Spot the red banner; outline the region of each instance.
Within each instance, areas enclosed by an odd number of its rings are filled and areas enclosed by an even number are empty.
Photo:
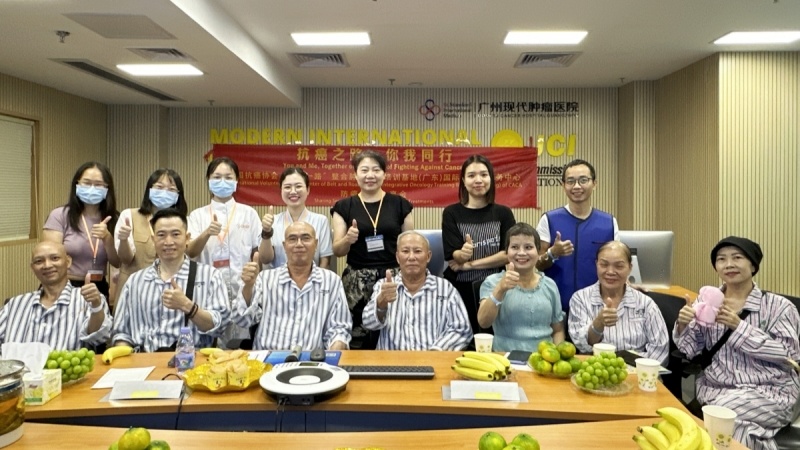
[[[511,207],[535,208],[537,201],[537,149],[532,147],[516,148],[476,147],[357,147],[286,145],[273,146],[216,144],[207,156],[232,158],[239,165],[240,177],[235,198],[240,202],[252,205],[283,205],[278,184],[280,175],[285,168],[294,166],[303,168],[309,175],[311,192],[306,206],[331,206],[340,199],[357,194],[359,190],[350,160],[358,152],[368,149],[384,154],[388,163],[383,189],[407,198],[415,207],[442,207],[459,201],[458,192],[461,165],[470,155],[481,154],[487,157],[494,166],[496,189],[496,202]]]

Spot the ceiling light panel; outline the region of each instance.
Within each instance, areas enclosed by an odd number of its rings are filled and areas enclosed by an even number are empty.
[[[794,42],[800,39],[800,31],[763,31],[759,32],[731,32],[714,41],[713,43],[719,45],[752,44],[785,44]]]
[[[204,75],[201,71],[190,64],[118,64],[117,68],[129,74],[136,76],[195,76]]]
[[[367,32],[332,32],[328,33],[291,33],[292,38],[298,46],[365,46],[371,44],[370,37]]]
[[[504,44],[511,45],[575,45],[581,42],[585,38],[588,33],[587,31],[509,31],[505,37]]]

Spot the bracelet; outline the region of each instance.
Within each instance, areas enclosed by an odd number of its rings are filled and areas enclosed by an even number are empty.
[[[493,294],[490,294],[489,299],[493,302],[496,307],[500,307],[502,303],[501,301],[497,300]]]
[[[194,303],[189,313],[186,314],[186,315],[188,319],[192,319],[197,313],[199,309],[199,306],[196,304],[198,303]]]
[[[550,260],[553,262],[557,261],[559,258],[554,255],[553,254],[551,250],[552,249],[548,249],[546,253]]]
[[[388,308],[380,308],[376,306],[376,310],[378,313],[382,313],[385,314],[388,310]]]
[[[262,239],[270,239],[272,238],[274,233],[274,229],[272,229],[268,232],[262,229],[261,236]]]
[[[101,298],[101,302],[99,306],[95,308],[96,307],[90,307],[90,311],[92,314],[97,313],[103,310],[105,305],[105,303]]]
[[[593,331],[597,336],[601,336],[601,338],[604,334],[603,332],[599,331],[594,327],[593,322],[590,326],[592,332]]]

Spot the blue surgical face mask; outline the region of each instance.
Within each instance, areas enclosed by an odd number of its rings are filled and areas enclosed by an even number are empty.
[[[179,193],[161,189],[149,188],[149,198],[154,207],[161,209],[167,208],[172,206],[178,203]]]
[[[96,205],[102,202],[106,197],[109,188],[101,187],[77,185],[76,190],[76,195],[83,203],[92,205]]]
[[[226,198],[232,196],[235,191],[237,186],[237,182],[233,180],[217,179],[209,179],[208,183],[211,193],[220,198]]]

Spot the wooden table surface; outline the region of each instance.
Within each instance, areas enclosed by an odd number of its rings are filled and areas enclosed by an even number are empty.
[[[444,430],[388,432],[310,433],[258,433],[150,430],[152,439],[166,440],[173,450],[202,449],[268,448],[273,449],[326,449],[349,448],[360,449],[368,447],[390,450],[417,450],[422,449],[475,450],[482,435],[487,431],[497,431],[509,442],[517,434],[523,432],[530,434],[539,441],[542,450],[594,449],[607,450],[638,449],[632,438],[638,426],[651,425],[657,419],[649,418],[640,418],[631,420],[552,425]],[[31,423],[26,423],[24,436],[8,449],[60,449],[64,450],[105,449],[125,432],[123,428],[109,428]],[[746,448],[734,441],[730,448],[736,450]]]
[[[530,372],[516,371],[512,376],[528,396],[528,402],[468,401],[442,401],[442,387],[460,377],[449,368],[462,352],[344,351],[339,364],[416,365],[432,365],[436,376],[429,380],[350,380],[345,391],[333,397],[306,408],[321,411],[377,412],[479,415],[559,419],[581,421],[614,420],[655,416],[656,409],[663,406],[684,407],[662,384],[654,393],[641,392],[636,386],[635,374],[628,379],[633,387],[629,394],[619,397],[607,397],[588,394],[575,389],[568,380],[544,378]],[[109,368],[156,367],[148,379],[158,380],[175,370],[165,367],[170,353],[143,353],[117,359],[109,367],[98,360],[92,373],[87,375],[85,381],[64,388],[61,395],[42,406],[28,406],[26,416],[32,419],[139,414],[175,413],[178,400],[135,400],[111,402],[100,402],[110,389],[89,389]],[[275,411],[276,403],[255,384],[243,392],[215,393],[196,391],[183,402],[183,413],[239,411]],[[205,358],[198,354],[198,364]]]

